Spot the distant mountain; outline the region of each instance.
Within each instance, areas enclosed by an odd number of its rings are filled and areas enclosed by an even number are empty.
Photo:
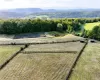
[[[48,9],[34,8],[18,8],[16,9],[12,9],[4,10],[0,10],[0,18],[6,19],[13,18],[27,18],[29,15],[29,18],[34,18],[38,16],[47,16],[51,18],[89,18],[100,17],[100,9],[72,9],[62,10]],[[31,14],[32,17],[30,17]]]
[[[57,11],[53,9],[49,9],[45,10],[40,8],[16,8],[18,9],[14,9],[2,10],[0,12],[0,18],[21,18],[27,15],[34,13],[47,12],[52,12]]]
[[[11,12],[22,13],[32,13],[37,12],[41,12],[45,11],[39,8],[19,8],[15,9],[10,9],[6,11]]]
[[[15,18],[20,18],[26,16],[24,14],[13,12],[4,11],[0,11],[0,18],[4,19]]]
[[[50,18],[100,18],[100,10],[71,10],[63,11],[59,10],[61,11],[49,12],[45,12],[37,13],[33,13],[29,15],[28,14],[25,18],[29,19],[29,18],[33,19],[31,18],[38,18],[38,16],[48,16]]]

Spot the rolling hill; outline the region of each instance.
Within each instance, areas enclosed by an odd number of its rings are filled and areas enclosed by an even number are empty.
[[[16,9],[12,9],[4,10],[0,10],[0,18],[6,19],[11,18],[22,18],[33,13],[37,13],[46,12],[52,12],[57,11],[53,9],[49,9],[45,10],[40,8],[18,8]]]
[[[48,9],[34,8],[18,8],[16,9],[12,9],[4,10],[0,10],[0,18],[6,19],[11,18],[26,18],[31,15],[33,17],[28,17],[31,18],[35,18],[37,16],[44,16],[44,15],[49,17],[52,18],[91,18],[100,17],[100,9],[74,9],[62,10]]]

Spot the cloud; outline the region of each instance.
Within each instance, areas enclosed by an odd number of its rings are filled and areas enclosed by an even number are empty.
[[[23,8],[26,7],[24,8],[29,7],[33,7],[46,8],[53,8],[66,7],[66,4],[71,1],[73,0],[3,0],[1,1],[0,2],[1,7],[0,8],[21,8],[19,7]],[[5,6],[1,4],[3,4],[7,5]]]
[[[0,9],[15,8],[26,8],[33,7],[37,8],[35,7],[40,8],[66,8],[64,9],[69,8],[100,8],[100,4],[99,6],[100,1],[98,0],[0,0]]]
[[[12,0],[3,0],[6,1],[14,1]]]
[[[50,7],[56,8],[63,7],[67,7],[69,2],[74,1],[72,0],[30,0],[31,4],[35,7],[48,8],[52,8]]]

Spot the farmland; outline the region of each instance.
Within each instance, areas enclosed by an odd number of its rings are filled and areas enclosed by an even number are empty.
[[[32,13],[31,13],[29,9],[30,15],[24,16],[24,17],[28,19],[20,19],[16,17],[16,19],[5,19],[0,19],[0,80],[99,80],[100,78],[100,67],[99,69],[100,63],[100,53],[99,55],[100,49],[100,41],[99,43],[100,37],[100,18],[84,18],[87,15],[91,16],[93,17],[93,16],[86,12],[82,18],[82,15],[84,12],[75,12],[77,11],[76,9],[74,13],[72,10],[72,14],[69,11],[67,15],[66,14],[66,12],[63,12],[63,15],[57,11],[59,18],[57,18],[57,16],[54,11],[52,15],[49,11],[49,15],[40,12],[40,14],[36,13],[32,14],[34,11],[34,8]],[[76,17],[71,18],[70,14],[75,15]],[[64,15],[69,16],[69,18],[65,18]],[[80,15],[80,18],[77,18],[77,14],[78,15]],[[37,19],[31,19],[31,17],[35,18]],[[63,19],[59,17],[63,16]],[[97,17],[94,13],[92,14]],[[35,9],[35,10],[39,11],[36,9]]]
[[[77,63],[73,70],[73,67],[73,66],[76,60],[83,48],[85,44],[84,42],[80,42],[81,38],[82,40],[83,38],[68,34],[68,35],[61,37],[44,38],[28,39],[16,39],[11,41],[10,39],[8,43],[12,43],[12,41],[18,43],[22,43],[26,44],[28,42],[33,43],[31,44],[28,44],[29,46],[17,55],[5,66],[0,70],[0,80],[66,80],[66,77],[67,79],[68,80],[97,80],[100,78],[99,71],[100,71],[99,64],[99,60],[100,54],[99,56],[100,48],[100,42],[94,43],[89,42],[82,54]],[[3,45],[0,47],[1,59],[1,64],[3,64],[6,60],[10,58],[10,56],[14,54],[17,51],[21,49],[19,48],[23,46],[11,45],[13,46],[9,45]],[[69,74],[72,69],[73,71],[71,74],[72,75]],[[70,77],[71,78],[67,78],[69,75]],[[33,44],[34,43],[38,43],[37,44]],[[46,44],[44,43],[45,41],[46,43]],[[62,42],[65,41],[67,42]],[[44,44],[39,44],[42,43]]]
[[[19,50],[21,46],[0,46],[0,65],[13,55],[13,54]]]
[[[84,27],[85,29],[86,30],[91,30],[96,26],[100,25],[100,22],[95,22],[93,23],[86,23]]]
[[[53,53],[54,54],[50,53],[40,53],[36,54],[20,54],[12,61],[2,70],[1,69],[0,76],[1,80],[15,80],[13,79],[18,80],[65,80],[71,65],[72,65],[74,60],[76,56],[75,54],[65,54],[63,53],[59,54],[55,53],[57,54]],[[69,62],[66,62],[67,61]]]
[[[24,43],[22,44],[31,43],[43,43],[54,42],[58,42],[71,41],[75,40],[76,41],[84,38],[76,36],[75,36],[71,34],[67,34],[67,35],[59,37],[40,37],[32,38],[28,38],[29,34],[27,37],[26,35],[26,38],[21,37],[18,39],[11,39],[5,38],[7,39],[0,40],[0,44],[4,44],[15,43]],[[18,35],[16,36],[21,36],[19,35]],[[24,34],[23,33],[23,35],[24,35]],[[33,35],[34,37],[34,34]],[[47,34],[46,33],[46,35],[47,35]]]
[[[79,52],[80,50],[80,48],[81,50],[84,45],[84,43],[80,43],[79,41],[77,42],[72,42],[64,43],[50,44],[43,44],[33,45],[29,46],[26,50],[25,48],[26,53],[28,51],[59,51],[57,52],[62,51],[74,51]],[[77,45],[78,44],[80,45]]]
[[[75,42],[68,42],[70,43],[65,43],[49,44],[43,44],[31,45],[23,51],[26,51],[26,54],[23,53],[23,52],[17,55],[14,59],[10,61],[10,63],[5,66],[0,72],[0,79],[3,80],[66,80],[66,77],[69,73],[70,69],[79,53],[79,51],[83,48],[84,44],[85,43]],[[35,51],[33,50],[38,51],[58,51],[58,53],[34,53],[34,52],[29,54],[27,51]],[[65,51],[63,50],[68,51],[75,51],[78,53],[69,53],[71,52],[67,53],[68,52],[64,53],[59,53],[59,51]]]
[[[86,48],[82,55],[81,56],[76,66],[70,79],[71,80],[99,80],[100,78],[100,43],[91,43],[93,44],[89,43]]]

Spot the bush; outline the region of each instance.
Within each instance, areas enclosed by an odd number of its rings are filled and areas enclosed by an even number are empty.
[[[63,25],[60,23],[58,23],[57,26],[57,31],[62,32],[63,30]]]

